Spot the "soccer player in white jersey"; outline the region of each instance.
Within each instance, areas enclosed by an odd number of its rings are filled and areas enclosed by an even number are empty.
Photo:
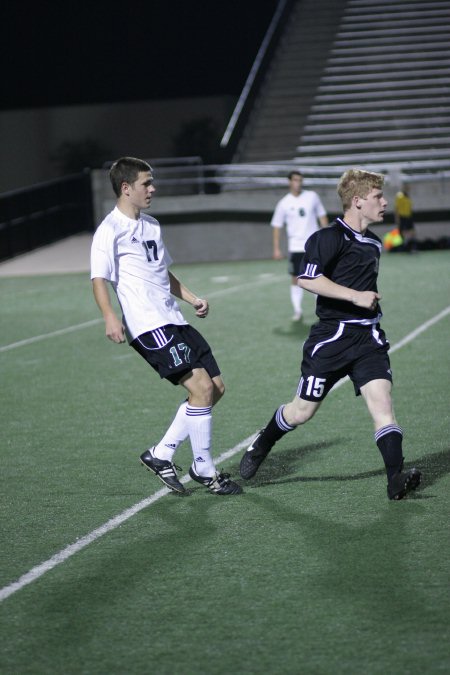
[[[379,262],[382,245],[380,239],[368,229],[370,223],[383,221],[387,203],[383,195],[383,175],[358,169],[350,169],[342,175],[338,185],[338,192],[343,204],[343,218],[339,218],[329,227],[316,232],[307,240],[305,256],[297,281],[303,288],[317,295],[316,310],[319,321],[313,326],[304,345],[300,379],[295,397],[291,402],[278,408],[266,426],[256,437],[241,459],[240,470],[242,478],[249,479],[254,475],[275,443],[286,434],[313,417],[330,390],[343,377],[350,376],[356,395],[362,395],[373,421],[375,441],[384,461],[387,477],[388,499],[399,500],[420,484],[421,474],[416,468],[403,471],[402,431],[394,416],[391,395],[392,375],[388,353],[389,344],[379,323],[382,316],[377,285]]]
[[[328,219],[326,211],[317,193],[311,190],[302,190],[303,178],[299,171],[291,171],[288,176],[289,184],[289,192],[277,204],[271,222],[273,237],[273,259],[282,259],[283,255],[280,245],[280,238],[282,227],[286,226],[288,257],[288,271],[291,276],[290,296],[294,312],[292,317],[292,321],[300,321],[302,314],[302,307],[303,289],[297,284],[297,278],[304,254],[306,241],[317,229],[328,226]]]
[[[143,465],[156,474],[171,490],[181,493],[186,492],[176,473],[176,466],[172,460],[177,447],[189,436],[193,454],[193,462],[189,470],[190,477],[205,486],[210,492],[220,495],[239,494],[243,489],[226,474],[217,471],[211,455],[212,406],[224,395],[224,385],[219,368],[208,343],[197,330],[186,322],[174,297],[181,299],[194,307],[197,317],[204,318],[208,313],[208,301],[197,296],[179,281],[169,269],[172,261],[163,241],[159,221],[141,211],[149,208],[155,190],[151,168],[145,161],[132,157],[123,157],[115,161],[110,171],[110,178],[117,200],[114,210],[106,216],[94,234],[91,252],[91,275],[94,296],[104,318],[107,338],[116,343],[128,342],[161,376],[175,385],[181,384],[187,391],[188,397],[180,406],[171,425],[159,442],[141,454],[140,459]],[[122,312],[120,319],[113,310],[108,289],[109,282],[117,295]]]

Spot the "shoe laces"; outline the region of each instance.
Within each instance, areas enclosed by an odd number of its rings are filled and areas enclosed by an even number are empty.
[[[164,466],[158,470],[158,473],[163,474],[167,474],[176,476],[176,471],[181,472],[182,472],[182,467],[179,466],[167,460],[168,464],[168,466]]]
[[[230,482],[230,474],[228,473],[216,473],[211,480],[209,485],[212,487],[222,488]]]
[[[177,465],[174,463],[170,462],[170,467],[175,473],[175,471],[182,472],[182,467]]]

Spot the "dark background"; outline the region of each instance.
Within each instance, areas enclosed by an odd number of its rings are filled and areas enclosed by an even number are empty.
[[[1,35],[3,59],[1,110],[48,106],[218,95],[239,95],[276,8],[277,0],[228,2],[220,0],[193,0],[185,2],[166,0],[149,1],[107,2],[78,2],[6,3],[2,10]]]

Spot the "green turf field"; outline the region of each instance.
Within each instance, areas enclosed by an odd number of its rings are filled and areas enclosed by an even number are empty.
[[[218,498],[196,484],[186,497],[166,493],[158,479],[140,466],[138,455],[161,437],[184,393],[158,377],[128,346],[107,342],[92,296],[88,274],[0,279],[2,406],[1,660],[1,675],[106,674],[204,675],[225,674],[405,674],[450,672],[449,587],[449,402],[450,252],[384,255],[380,279],[385,329],[391,342],[396,415],[404,430],[406,463],[424,470],[424,484],[412,497],[397,503],[387,501],[384,473],[367,411],[348,382],[331,393],[317,416],[304,427],[284,437],[240,496]],[[195,291],[210,298],[211,316],[201,322],[185,304],[185,315],[207,337],[222,368],[228,392],[214,412],[214,456],[233,450],[219,465],[237,479],[243,441],[259,429],[279,404],[292,399],[298,380],[301,345],[314,318],[314,297],[306,297],[304,323],[292,325],[286,260],[178,266],[173,270]],[[176,460],[186,474],[192,459],[188,442],[178,451]]]

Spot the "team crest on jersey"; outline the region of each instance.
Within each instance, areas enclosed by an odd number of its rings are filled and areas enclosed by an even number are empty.
[[[298,212],[301,217],[305,217],[306,216],[306,212],[304,208],[299,208]]]

